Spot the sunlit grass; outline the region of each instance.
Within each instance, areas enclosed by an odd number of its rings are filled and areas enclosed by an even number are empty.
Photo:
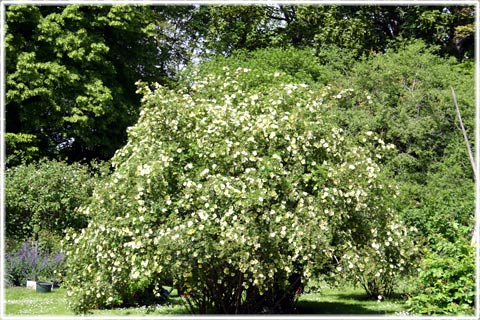
[[[5,290],[5,313],[8,315],[74,315],[66,306],[66,298],[64,289],[58,289],[48,293],[37,293],[35,290],[23,288],[9,288]]]
[[[22,316],[29,315],[75,315],[72,311],[68,309],[67,304],[66,289],[55,289],[49,293],[37,293],[35,290],[23,288],[9,288],[5,290],[5,314]],[[147,307],[127,308],[119,308],[111,310],[92,310],[93,315],[113,315],[117,316],[128,315],[159,315],[182,314],[186,314],[187,311],[181,302],[179,296],[172,296],[165,305],[160,305]]]
[[[300,296],[297,305],[297,312],[300,314],[368,314],[377,315],[392,314],[404,312],[405,308],[405,302],[401,299],[387,299],[380,301],[365,299],[365,295],[362,289],[344,288],[335,289],[325,288],[318,293],[305,294]],[[38,293],[31,289],[21,288],[7,288],[5,292],[6,301],[5,305],[6,315],[24,316],[29,315],[75,315],[67,307],[66,289],[56,289],[49,293]],[[99,315],[103,316],[108,315],[120,316],[188,314],[187,310],[183,305],[180,299],[176,294],[173,293],[168,303],[151,307],[119,308],[111,310],[93,310],[93,315]]]

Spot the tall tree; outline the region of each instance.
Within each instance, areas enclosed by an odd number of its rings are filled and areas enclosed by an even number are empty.
[[[134,123],[138,114],[140,98],[136,93],[135,82],[139,80],[167,83],[175,61],[179,61],[179,55],[171,54],[183,46],[173,41],[176,36],[172,31],[171,23],[182,21],[182,14],[188,15],[192,7],[102,6],[33,6],[11,5],[6,9],[6,72],[7,76],[6,105],[6,128],[7,166],[23,161],[29,161],[44,156],[59,158],[67,157],[71,160],[98,158],[103,159],[109,158],[126,140],[126,128]]]

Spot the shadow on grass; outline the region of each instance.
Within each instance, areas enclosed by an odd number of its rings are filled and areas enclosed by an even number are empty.
[[[378,315],[393,314],[404,309],[403,305],[406,300],[398,296],[390,297],[385,300],[379,301],[367,296],[360,289],[354,289],[348,288],[340,292],[337,290],[326,290],[321,293],[308,294],[301,296],[296,305],[296,310],[298,314],[311,314],[364,315],[368,314],[373,315]]]
[[[352,315],[363,314],[361,315],[370,314],[383,314],[390,313],[390,310],[383,310],[381,309],[373,311],[358,304],[345,303],[341,302],[335,302],[313,301],[299,301],[297,304],[297,314],[339,314]]]
[[[337,300],[347,300],[368,301],[377,301],[377,296],[369,296],[364,293],[351,293],[345,294],[339,293],[337,294],[331,294],[331,296],[335,296]],[[394,293],[390,295],[386,298],[390,301],[399,301],[404,300],[407,296],[406,294],[398,293]]]

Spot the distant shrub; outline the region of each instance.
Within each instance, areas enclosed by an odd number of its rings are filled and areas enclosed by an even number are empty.
[[[463,143],[463,138],[458,127],[450,87],[454,87],[456,92],[463,119],[471,140],[473,142],[475,101],[474,79],[474,68],[465,64],[461,65],[454,59],[441,58],[436,53],[436,48],[427,46],[424,42],[418,40],[407,44],[403,47],[375,55],[368,59],[357,61],[344,76],[336,78],[332,85],[335,90],[340,91],[351,87],[351,92],[344,91],[343,98],[335,100],[337,105],[332,110],[336,119],[352,132],[360,132],[366,128],[378,134],[387,143],[393,143],[399,151],[389,162],[389,166],[395,171],[398,181],[406,181],[423,185],[427,180],[426,174],[431,166],[442,159],[449,144],[455,139]],[[468,163],[468,157],[464,157],[462,161]],[[364,97],[369,97],[368,102]]]
[[[271,48],[253,51],[238,50],[233,53],[229,60],[229,68],[233,70],[240,68],[256,69],[260,66],[264,72],[246,75],[246,79],[252,76],[247,82],[258,87],[268,88],[277,80],[292,82],[300,82],[310,85],[327,84],[342,75],[343,67],[342,63],[348,60],[335,50],[322,51],[322,59],[329,59],[327,63],[322,63],[316,55],[313,49],[305,49],[301,50],[293,48]],[[210,61],[205,62],[199,66],[198,75],[205,76],[218,72],[218,66],[224,63],[224,57],[218,57]],[[282,77],[275,79],[268,77],[269,72],[272,74],[276,72],[282,73]],[[189,80],[189,70],[181,77]],[[334,60],[339,63],[330,63]]]
[[[74,210],[79,206],[88,202],[96,182],[96,178],[86,165],[77,164],[68,164],[64,162],[44,160],[37,163],[25,164],[9,168],[5,172],[5,186],[6,238],[21,242],[32,237],[37,232],[43,233],[47,232],[53,235],[62,236],[66,228],[72,228],[77,230],[86,226],[87,221],[86,217]]]

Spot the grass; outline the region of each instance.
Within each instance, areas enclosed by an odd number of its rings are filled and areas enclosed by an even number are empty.
[[[16,287],[14,288],[9,288],[5,289],[5,315],[73,315],[67,308],[66,304],[65,289],[55,289],[50,293],[36,293],[35,290]]]
[[[297,305],[298,313],[303,314],[345,314],[366,315],[364,314],[379,315],[392,314],[406,312],[405,300],[398,298],[388,298],[382,301],[366,299],[363,289],[359,288],[341,288],[337,289],[325,288],[319,293],[314,293],[302,295],[299,299]]]
[[[297,310],[299,314],[373,314],[392,314],[405,311],[404,301],[400,299],[388,299],[380,302],[378,301],[366,300],[362,289],[345,288],[339,289],[324,288],[321,293],[313,293],[301,295],[298,301]],[[5,307],[5,314],[11,316],[42,315],[75,315],[67,308],[66,299],[66,293],[65,289],[56,289],[49,293],[36,293],[33,289],[19,288],[6,288],[5,293],[6,300]],[[172,294],[168,304],[151,307],[125,308],[121,308],[110,310],[93,310],[93,315],[107,316],[129,316],[187,314],[187,310],[182,304],[178,296]]]
[[[55,289],[49,293],[38,293],[31,289],[15,287],[5,289],[5,314],[10,316],[64,315],[75,315],[72,311],[68,309],[67,304],[66,289]],[[120,316],[139,315],[160,315],[183,314],[187,313],[181,302],[179,297],[173,296],[167,304],[161,306],[130,308],[119,308],[111,310],[93,310],[93,315],[105,316],[106,315]]]

